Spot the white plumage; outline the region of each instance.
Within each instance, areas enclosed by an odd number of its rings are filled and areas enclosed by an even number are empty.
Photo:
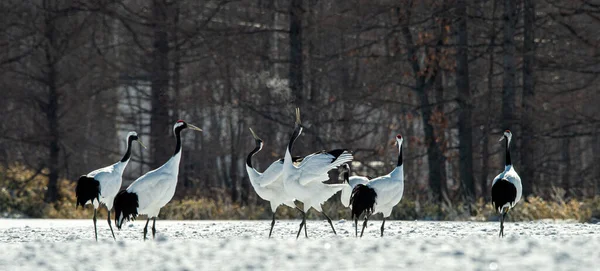
[[[182,155],[181,138],[180,134],[183,129],[189,128],[200,131],[202,130],[197,127],[180,120],[174,126],[174,132],[177,142],[174,154],[167,162],[160,167],[145,174],[137,179],[124,191],[119,192],[115,200],[115,220],[118,228],[120,229],[124,220],[134,219],[138,214],[146,214],[148,218],[144,231],[144,239],[146,239],[147,227],[151,217],[153,220],[152,232],[154,238],[155,232],[155,221],[161,208],[165,206],[173,197],[176,189],[180,161]]]
[[[134,140],[139,142],[143,146],[136,132],[129,132],[127,136],[127,148],[126,152],[121,160],[112,165],[95,170],[85,175],[80,177],[76,189],[77,205],[83,206],[91,203],[94,207],[94,214],[93,218],[95,231],[96,240],[97,240],[96,221],[96,214],[100,203],[104,204],[107,208],[108,212],[108,222],[113,238],[115,238],[110,221],[110,212],[113,206],[113,201],[121,186],[122,182],[122,175],[130,159],[131,153],[131,145]]]
[[[359,184],[365,185],[365,184],[369,182],[369,178],[362,176],[349,176],[350,172],[350,169],[347,163],[344,166],[344,176],[345,184],[346,184],[341,191],[341,202],[344,207],[350,207],[350,199],[352,192],[353,188]]]
[[[297,108],[296,113],[296,126],[286,150],[283,167],[283,182],[286,193],[303,203],[303,218],[297,236],[298,237],[303,226],[305,226],[306,213],[311,207],[325,215],[334,233],[336,233],[330,218],[322,210],[321,204],[343,188],[345,184],[325,184],[323,182],[329,179],[328,172],[332,169],[336,168],[347,162],[351,162],[353,158],[352,154],[343,149],[326,152],[319,152],[306,156],[297,166],[293,162],[291,152],[295,140],[300,136],[302,129],[299,110]]]
[[[505,152],[506,150],[505,163],[505,170],[493,179],[492,186],[492,202],[496,210],[501,216],[501,222],[499,236],[503,237],[504,222],[506,214],[519,202],[522,196],[522,186],[521,179],[515,170],[510,157],[510,145],[512,138],[512,133],[507,129],[500,140],[501,141],[506,139]]]
[[[355,230],[357,235],[357,225],[359,216],[366,211],[365,219],[361,233],[361,238],[367,223],[368,219],[371,214],[382,213],[383,217],[383,222],[381,228],[381,236],[383,236],[385,222],[386,218],[390,216],[394,208],[402,199],[404,188],[404,177],[403,166],[402,147],[403,139],[401,135],[397,135],[396,140],[399,151],[397,166],[388,174],[366,181],[364,177],[354,178],[354,182],[347,181],[345,189],[352,188],[352,193],[349,200],[342,198],[342,204],[348,203],[352,209],[352,214],[355,221]],[[346,197],[347,193],[342,196]]]
[[[274,162],[262,173],[257,171],[252,165],[251,158],[262,149],[264,143],[254,132],[251,128],[250,130],[256,142],[256,147],[248,155],[246,163],[246,169],[251,183],[258,196],[267,201],[269,201],[273,215],[269,236],[270,238],[275,222],[275,216],[277,208],[282,204],[292,208],[297,208],[294,202],[295,199],[287,194],[284,188],[283,179],[283,162],[282,158]]]

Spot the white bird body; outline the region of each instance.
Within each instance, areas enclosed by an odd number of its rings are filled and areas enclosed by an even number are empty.
[[[108,210],[112,209],[114,198],[119,191],[121,187],[122,183],[122,176],[125,169],[129,161],[128,159],[124,162],[120,161],[112,165],[92,171],[85,176],[92,178],[96,180],[100,183],[100,194],[99,201],[106,206]],[[93,203],[95,209],[99,208],[99,203],[97,199],[87,200],[86,204]]]
[[[508,208],[513,208],[520,200],[522,196],[522,186],[521,179],[515,170],[513,165],[509,165],[505,166],[505,170],[494,178],[492,186],[498,181],[502,179],[508,180],[512,184],[516,187],[516,197],[514,202],[507,203],[502,206],[496,207],[501,209]]]
[[[122,184],[122,175],[131,157],[131,144],[135,139],[143,146],[136,132],[130,132],[127,136],[127,148],[126,152],[121,160],[109,166],[98,169],[80,177],[77,183],[76,189],[77,206],[81,205],[83,207],[88,204],[94,205],[94,214],[93,218],[95,231],[96,240],[97,240],[96,219],[97,210],[102,202],[107,207],[108,213],[108,224],[115,239],[110,220],[110,212],[113,206],[114,200]]]
[[[375,202],[373,214],[382,213],[385,219],[390,216],[394,207],[401,201],[404,189],[403,166],[396,167],[390,174],[389,174],[372,179],[365,185],[375,191],[377,195]]]
[[[352,210],[352,217],[355,221],[356,236],[358,232],[357,230],[358,218],[365,211],[365,219],[361,233],[362,238],[368,219],[372,214],[383,213],[383,222],[381,228],[381,236],[383,236],[385,221],[391,214],[394,207],[402,200],[404,189],[404,173],[403,168],[402,145],[403,139],[401,135],[397,135],[396,140],[398,147],[398,160],[397,165],[389,174],[372,179],[367,181],[366,178],[354,178],[354,182],[350,183],[349,169],[346,164],[345,178],[347,179],[346,190],[353,189],[348,201],[347,193],[343,194],[342,201],[344,205],[348,204]]]
[[[500,214],[501,218],[499,237],[503,237],[504,221],[507,214],[520,200],[522,196],[522,185],[520,177],[515,170],[511,160],[509,147],[512,139],[512,134],[510,130],[506,130],[503,135],[500,141],[506,139],[505,152],[506,150],[505,163],[505,170],[493,179],[491,192],[492,196],[492,203],[497,212]]]
[[[323,212],[321,204],[328,200],[336,193],[344,188],[345,184],[326,184],[322,182],[329,180],[329,171],[353,160],[352,154],[346,150],[341,149],[317,152],[307,156],[299,163],[295,164],[291,153],[295,140],[299,137],[302,132],[303,127],[301,126],[299,109],[296,109],[296,126],[288,144],[284,158],[283,169],[283,182],[285,192],[289,195],[303,203],[303,218],[297,236],[298,237],[304,225],[305,235],[307,238],[306,227],[306,212],[313,208],[325,216],[334,233],[337,234],[330,218]]]
[[[285,191],[304,204],[304,212],[307,212],[311,207],[320,212],[322,212],[321,204],[328,200],[337,192],[344,188],[345,184],[326,184],[322,182],[329,180],[328,171],[338,167],[345,163],[353,161],[352,154],[344,150],[336,151],[335,153],[329,152],[320,152],[309,155],[297,166],[292,163],[291,154],[288,147],[284,161],[283,180]]]
[[[188,128],[199,131],[203,131],[194,125],[188,124],[181,120],[175,123],[173,129],[177,144],[174,153],[166,163],[159,167],[146,173],[137,179],[125,190],[118,193],[114,200],[115,214],[115,222],[120,229],[125,220],[134,220],[140,214],[146,214],[148,218],[144,231],[144,239],[146,239],[147,228],[149,220],[153,218],[152,234],[154,238],[155,234],[155,222],[161,208],[165,206],[174,196],[177,183],[180,162],[182,155],[181,130]]]
[[[287,194],[284,189],[283,178],[283,160],[277,160],[270,165],[263,173],[258,172],[257,170],[247,165],[246,168],[251,184],[258,196],[265,200],[270,202],[272,212],[275,213],[278,206],[282,205],[282,204],[292,208],[296,208],[294,201],[295,199]]]
[[[138,214],[145,214],[150,217],[154,217],[158,216],[160,209],[170,202],[175,193],[181,157],[181,151],[173,156],[164,164],[158,168],[148,172],[134,181],[126,190],[131,193],[137,193],[139,202]]]

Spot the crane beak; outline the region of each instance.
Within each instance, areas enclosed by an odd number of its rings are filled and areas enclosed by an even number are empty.
[[[301,125],[300,110],[299,108],[296,108],[296,123],[297,125]]]
[[[503,140],[504,140],[505,137],[503,136],[499,139],[499,143],[500,142]]]
[[[188,123],[187,125],[190,129],[202,132],[203,130],[200,128],[195,126]]]
[[[249,128],[251,133],[252,133],[253,138],[259,140],[260,140],[260,139],[251,128]]]
[[[147,148],[142,142],[140,139],[135,140],[145,149],[147,149]]]

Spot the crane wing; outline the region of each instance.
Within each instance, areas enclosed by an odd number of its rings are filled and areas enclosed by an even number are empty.
[[[332,169],[336,168],[347,162],[351,162],[353,158],[352,154],[346,150],[341,149],[325,152],[325,151],[312,154],[304,158],[297,167],[299,174],[299,183],[302,185],[306,185],[311,182],[316,181],[326,181],[328,177],[327,173]]]
[[[403,193],[403,188],[404,186],[403,181],[394,179],[390,175],[386,175],[374,179],[368,182],[366,185],[371,188],[374,189],[377,195],[377,205],[384,205],[389,203],[395,200],[399,200],[399,193]]]
[[[168,172],[165,172],[153,170],[140,177],[130,185],[127,189],[128,192],[132,192],[138,194],[139,205],[139,209],[145,209],[149,205],[157,202],[161,200],[165,195],[168,190],[170,181],[173,181],[174,176]]]
[[[114,171],[114,165],[109,166],[105,167],[98,169],[97,169],[87,174],[86,176],[91,178],[100,177],[101,175],[110,174]]]
[[[261,176],[257,182],[261,187],[264,187],[269,185],[281,178],[283,171],[283,159],[282,161],[281,159],[274,162],[263,172]]]

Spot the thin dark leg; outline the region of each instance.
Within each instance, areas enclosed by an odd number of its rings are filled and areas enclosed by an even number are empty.
[[[361,231],[361,235],[360,237],[362,238],[364,231],[365,227],[366,228],[369,216],[367,215],[365,215],[363,226]]]
[[[155,237],[156,230],[155,227],[156,217],[154,217],[153,219],[152,232],[152,236],[154,240]]]
[[[111,223],[110,214],[110,210],[108,210],[108,212],[107,221],[112,234],[114,240],[116,241],[116,240],[113,229]]]
[[[269,238],[271,238],[272,231],[275,224],[275,213],[274,211],[272,218],[271,226],[269,234]]]
[[[503,224],[505,219],[506,213],[503,213],[501,217],[501,221],[500,230],[499,237],[504,237],[504,228]]]
[[[355,217],[355,237],[358,237],[357,222],[358,224],[358,217]]]
[[[95,208],[94,210],[93,221],[95,233],[95,240],[98,241],[97,234],[97,229],[96,225],[97,217],[96,219],[97,214],[97,210]]]
[[[305,217],[306,219],[306,213],[297,207],[295,208],[298,209],[302,214],[303,218],[299,228],[299,230],[297,234],[297,239],[298,239],[303,227],[305,227],[305,221],[306,223]],[[306,234],[306,229],[305,231],[305,236]]]
[[[335,235],[337,235],[337,234],[330,218],[326,213],[322,212],[322,213],[326,218],[332,229]]]
[[[305,212],[304,219],[304,228],[305,238],[308,238],[307,233],[307,229],[306,218],[306,214]]]
[[[144,240],[148,239],[147,238],[146,236],[147,234],[147,229],[150,218],[148,218],[143,231],[144,236]]]
[[[381,226],[381,237],[383,237],[384,229],[384,227],[386,219],[384,216],[383,221],[383,222]]]

